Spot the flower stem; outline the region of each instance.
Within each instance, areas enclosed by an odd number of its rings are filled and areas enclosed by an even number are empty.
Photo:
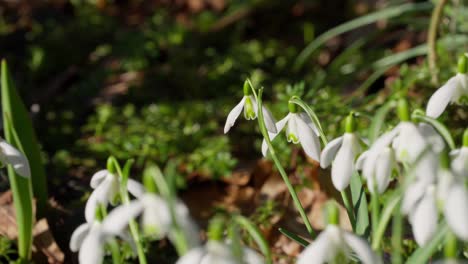
[[[136,245],[139,262],[141,264],[147,264],[147,262],[146,258],[142,244],[142,240],[139,232],[138,225],[136,221],[132,219],[129,223],[129,225],[130,231]],[[129,204],[130,202],[129,194],[128,193],[126,184],[126,180],[125,179],[124,184],[121,184],[120,189],[120,197],[123,204]],[[128,179],[128,175],[124,176],[121,168],[118,162],[115,158],[111,156],[108,160],[112,160],[114,167],[118,174],[120,179],[124,179],[122,178]]]
[[[398,203],[395,209],[394,214],[392,228],[392,236],[391,240],[392,248],[392,264],[399,264],[403,263],[402,254],[403,250],[402,246],[403,230],[403,216],[401,212],[400,203]]]
[[[289,179],[277,156],[270,139],[266,127],[262,111],[258,111],[258,120],[261,132],[269,148],[268,148],[272,158],[282,178],[285,183],[292,198],[295,206],[301,216],[308,231],[311,236],[315,238],[315,233],[297,195],[297,194]],[[263,88],[259,89],[258,96],[255,92],[253,86],[252,89],[256,98],[258,106],[258,109],[262,109],[262,96]]]
[[[379,221],[380,208],[379,201],[379,196],[376,191],[375,193],[371,193],[371,210],[372,228],[372,233],[376,233],[377,232],[377,228]]]
[[[447,1],[448,0],[439,0],[432,13],[430,24],[427,37],[428,53],[428,59],[429,67],[432,77],[432,83],[436,86],[438,83],[437,57],[436,46],[437,30],[440,23],[439,22],[443,12],[443,8]]]

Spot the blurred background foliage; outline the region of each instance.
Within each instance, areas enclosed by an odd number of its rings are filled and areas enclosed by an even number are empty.
[[[424,43],[432,6],[430,2],[415,1],[421,8],[347,32],[331,39],[310,55],[298,71],[294,67],[299,53],[319,35],[328,29],[363,15],[412,2],[395,0],[379,1],[352,0],[342,1],[185,0],[81,1],[24,1],[10,0],[1,3],[0,50],[10,63],[23,96],[31,109],[49,165],[52,184],[59,184],[66,174],[85,176],[100,166],[110,153],[121,159],[136,158],[138,169],[143,169],[148,160],[162,165],[174,161],[183,172],[217,178],[227,176],[238,162],[260,157],[251,146],[259,143],[257,125],[240,120],[229,138],[222,134],[222,127],[227,113],[242,96],[241,85],[247,76],[266,89],[267,102],[278,119],[287,112],[287,101],[291,95],[299,95],[314,107],[322,121],[330,138],[342,132],[341,119],[353,108],[363,112],[361,126],[366,127],[373,111],[397,90],[410,90],[418,108],[423,105],[429,93],[433,91],[425,61],[411,53],[414,48]],[[447,6],[440,32],[441,38],[466,34],[468,30],[467,11],[464,1],[458,0]],[[466,42],[454,47],[439,45],[441,76],[444,81],[453,74],[456,58],[467,46]],[[399,61],[409,63],[401,67],[395,63],[385,64],[382,59],[391,60],[406,52],[411,55]],[[283,143],[283,158],[286,162],[290,153]]]
[[[438,86],[430,83],[424,48],[432,6],[432,1],[384,0],[276,0],[70,0],[31,1],[9,0],[0,2],[0,54],[8,60],[21,94],[31,110],[47,163],[50,189],[56,200],[77,201],[86,189],[92,172],[104,166],[106,158],[111,154],[122,160],[132,158],[136,159],[136,170],[141,171],[152,161],[163,167],[169,164],[180,173],[180,188],[186,187],[186,179],[196,176],[217,179],[230,176],[232,170],[244,162],[260,158],[260,135],[256,123],[240,119],[227,137],[222,131],[227,114],[241,98],[243,81],[249,76],[256,85],[265,87],[266,102],[278,120],[287,113],[287,101],[291,95],[299,95],[315,109],[330,139],[342,132],[342,119],[352,109],[361,113],[359,127],[365,129],[376,110],[389,98],[400,92],[406,93],[413,99],[413,109],[424,107],[428,97]],[[466,0],[452,0],[446,7],[439,29],[439,72],[442,83],[455,73],[457,56],[467,51],[468,13]],[[421,6],[411,11],[350,30],[328,40],[309,56],[301,67],[296,67],[298,55],[322,33],[347,21],[410,3]],[[468,114],[467,108],[450,108],[446,116],[453,116],[449,125],[453,130],[457,143]],[[284,142],[276,140],[283,163],[288,164],[293,150]]]

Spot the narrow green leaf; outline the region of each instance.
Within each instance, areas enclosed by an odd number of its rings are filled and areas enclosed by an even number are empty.
[[[389,200],[386,204],[382,212],[379,222],[377,226],[376,231],[373,235],[372,242],[372,249],[376,249],[380,248],[380,244],[388,224],[392,216],[393,212],[402,198],[401,192],[397,191],[396,191]]]
[[[412,117],[414,119],[418,121],[422,121],[427,123],[434,127],[438,132],[444,139],[448,147],[452,150],[456,147],[453,139],[447,127],[437,120],[433,118],[427,116],[422,113],[424,112],[420,111],[417,110],[413,112]]]
[[[392,7],[388,7],[380,11],[375,12],[352,20],[342,24],[329,30],[325,32],[319,36],[306,47],[298,56],[294,64],[294,69],[299,70],[313,53],[317,49],[329,40],[341,34],[354,29],[367,25],[371,24],[375,22],[383,19],[387,19],[398,16],[404,13],[426,10],[430,10],[432,8],[432,4],[428,2],[424,2],[422,3],[413,3],[403,4],[399,6]]]
[[[433,254],[437,251],[439,246],[444,240],[446,235],[449,231],[447,223],[443,222],[444,223],[439,224],[438,230],[429,243],[423,247],[420,248],[415,251],[408,259],[406,263],[409,264],[413,264],[428,263],[428,261]]]
[[[279,228],[278,230],[284,235],[290,239],[296,242],[304,247],[307,247],[309,244],[309,242],[295,234],[283,228]]]
[[[243,216],[239,215],[235,215],[233,218],[235,222],[245,229],[257,244],[264,255],[266,259],[267,263],[272,263],[272,260],[270,248],[267,242],[263,236],[262,235],[259,229],[248,219]]]
[[[350,183],[351,196],[355,214],[356,218],[355,229],[355,233],[358,235],[367,237],[369,233],[370,229],[370,224],[368,212],[368,205],[365,191],[362,182],[358,173],[353,173]]]
[[[368,136],[371,143],[373,143],[378,137],[380,133],[385,122],[385,119],[391,109],[392,109],[396,106],[396,102],[392,100],[386,103],[377,110],[376,113],[372,119],[371,124],[369,128]]]
[[[6,61],[3,60],[1,70],[1,85],[2,107],[4,122],[4,127],[6,127],[6,116],[10,117],[13,128],[16,132],[21,142],[17,142],[24,148],[24,153],[27,157],[29,161],[31,169],[31,177],[34,195],[37,200],[37,211],[38,217],[44,216],[47,204],[47,186],[45,170],[42,161],[40,150],[29,114],[24,104],[16,91],[13,81],[10,75]]]

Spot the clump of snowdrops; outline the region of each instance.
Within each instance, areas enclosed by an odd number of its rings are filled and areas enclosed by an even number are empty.
[[[284,234],[304,247],[296,263],[425,263],[432,259],[455,262],[466,258],[466,243],[468,239],[468,127],[464,132],[461,144],[457,146],[448,129],[437,119],[451,103],[464,104],[468,95],[467,57],[463,55],[460,59],[458,73],[432,95],[428,101],[426,111],[410,109],[406,96],[402,93],[388,101],[370,125],[376,134],[372,139],[366,138],[357,130],[356,121],[361,115],[352,111],[343,118],[345,124],[343,135],[329,141],[312,106],[295,96],[288,101],[289,113],[278,122],[262,102],[263,88],[256,89],[248,79],[243,85],[244,98],[229,112],[223,132],[228,133],[242,113],[247,120],[257,120],[263,137],[262,154],[272,159],[287,186],[299,214],[310,235],[305,237],[283,230]],[[131,160],[121,169],[117,161],[111,156],[106,170],[97,172],[91,179],[91,186],[94,190],[88,200],[85,209],[86,223],[77,228],[70,241],[70,249],[79,252],[80,263],[101,263],[108,247],[114,263],[123,262],[118,250],[121,243],[128,243],[135,251],[140,263],[147,263],[142,243],[143,237],[157,239],[168,238],[174,245],[179,255],[178,263],[247,263],[251,264],[272,263],[269,247],[256,227],[242,215],[214,216],[207,231],[208,239],[204,243],[200,240],[199,231],[186,206],[176,197],[175,190],[156,167],[143,176],[143,184],[129,178]],[[306,156],[324,169],[331,166],[330,175],[333,185],[342,195],[341,201],[328,201],[326,208],[326,227],[319,233],[313,228],[289,179],[276,154],[272,141],[278,137],[285,129],[286,140],[293,144],[300,144]],[[239,237],[239,229],[244,229],[252,236],[261,252],[245,246]],[[352,229],[344,230],[339,224],[338,204],[344,204]],[[384,122],[385,116],[391,109],[395,110],[400,122],[392,126]],[[403,242],[408,233],[417,246],[410,254],[404,250]],[[391,251],[384,247],[384,243],[390,244]],[[109,205],[117,206],[108,212]]]

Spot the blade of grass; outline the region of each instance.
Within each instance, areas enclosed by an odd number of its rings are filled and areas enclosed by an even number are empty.
[[[309,244],[309,242],[295,234],[283,228],[280,228],[277,230],[287,237],[292,240],[296,242],[304,247],[307,247]]]
[[[299,70],[303,66],[306,61],[313,53],[316,50],[322,45],[330,39],[336,36],[351,30],[358,28],[362,26],[368,25],[383,19],[387,19],[398,16],[404,13],[428,10],[432,9],[432,4],[429,2],[424,2],[422,3],[413,3],[403,4],[399,6],[392,7],[388,7],[380,11],[375,12],[352,20],[342,24],[329,30],[325,32],[319,36],[306,47],[298,56],[294,64],[294,70]]]

